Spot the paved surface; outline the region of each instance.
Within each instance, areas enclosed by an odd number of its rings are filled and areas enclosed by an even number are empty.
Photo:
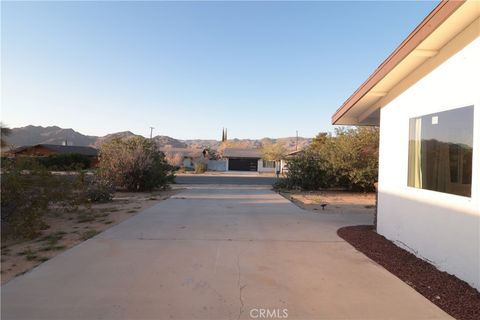
[[[195,175],[177,175],[175,181],[179,184],[205,184],[228,185],[267,185],[271,186],[276,180],[276,178],[271,176],[261,176],[257,174],[253,175]]]
[[[46,262],[32,271],[9,282],[2,287],[2,319],[242,319],[259,318],[259,308],[268,309],[285,319],[284,308],[289,319],[445,319],[447,315],[408,286],[336,236],[336,229],[343,225],[371,222],[371,216],[356,214],[316,214],[302,210],[265,187],[194,186]]]

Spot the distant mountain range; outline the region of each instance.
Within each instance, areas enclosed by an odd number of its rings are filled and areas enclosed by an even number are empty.
[[[64,144],[79,146],[91,146],[98,147],[106,141],[116,138],[125,139],[136,135],[130,131],[126,131],[114,133],[101,137],[84,135],[70,128],[66,129],[55,126],[50,126],[46,127],[29,125],[25,127],[13,128],[11,134],[5,139],[9,145],[15,147],[39,144],[55,144],[59,145]],[[196,149],[208,147],[212,149],[218,149],[222,142],[217,140],[205,140],[199,139],[181,140],[166,136],[155,136],[154,139],[160,148],[189,148]],[[296,144],[296,137],[288,137],[274,139],[269,138],[257,139],[230,139],[229,141],[234,143],[236,147],[251,148],[258,148],[267,143],[282,143],[288,152],[295,150]],[[311,143],[312,139],[299,137],[298,140],[298,148],[301,149],[307,146]]]

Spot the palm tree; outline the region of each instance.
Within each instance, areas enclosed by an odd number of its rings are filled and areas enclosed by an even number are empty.
[[[12,131],[11,130],[11,129],[7,127],[2,123],[0,123],[1,139],[0,137],[1,148],[3,148],[7,146],[8,145],[5,139],[5,137],[10,135]]]

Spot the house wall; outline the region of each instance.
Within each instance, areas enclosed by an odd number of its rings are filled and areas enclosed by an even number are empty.
[[[275,168],[271,168],[263,167],[263,161],[264,160],[260,159],[258,161],[258,170],[256,171],[263,173],[275,173]]]
[[[188,157],[184,157],[183,161],[182,164],[183,162],[183,167],[188,168],[194,168],[194,165],[192,159]]]
[[[288,171],[288,160],[286,159],[282,159],[280,162],[280,170],[282,174],[287,173]]]
[[[381,118],[378,211],[378,232],[399,245],[434,264],[439,269],[455,275],[480,290],[480,118],[480,97],[478,85],[480,81],[480,40],[478,37],[426,75],[419,78],[416,83],[381,109]],[[472,192],[471,198],[407,187],[409,123],[410,118],[470,105],[474,105],[474,146],[473,153]]]
[[[225,159],[221,160],[209,160],[207,166],[207,170],[212,171],[227,171],[227,160]]]

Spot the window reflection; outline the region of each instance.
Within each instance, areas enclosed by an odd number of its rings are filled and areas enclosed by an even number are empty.
[[[473,148],[473,119],[474,107],[470,106],[410,119],[409,148],[408,186],[453,194],[470,197],[471,193],[472,162]]]

